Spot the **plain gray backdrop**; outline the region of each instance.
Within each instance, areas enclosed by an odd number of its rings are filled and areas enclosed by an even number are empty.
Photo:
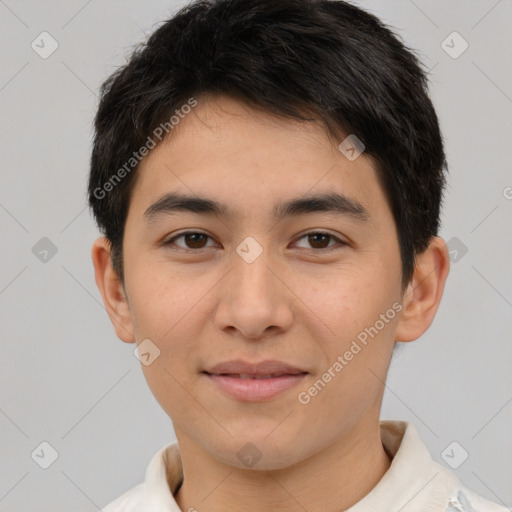
[[[80,0],[58,1],[0,0],[0,139],[1,147],[0,202],[1,247],[0,256],[0,387],[0,512],[95,511],[143,480],[146,466],[155,452],[174,438],[171,422],[149,391],[132,346],[116,338],[95,283],[89,250],[98,233],[86,206],[86,189],[92,130],[99,86],[116,67],[124,63],[130,50],[184,3],[172,1]],[[405,345],[392,364],[381,417],[412,421],[437,461],[446,465],[467,458],[455,471],[466,486],[496,502],[512,506],[512,258],[512,30],[512,0],[406,0],[394,1],[362,0],[357,4],[371,11],[397,30],[408,46],[416,49],[431,72],[431,92],[444,135],[450,170],[441,235],[449,242],[453,261],[442,304],[433,325],[420,340]]]

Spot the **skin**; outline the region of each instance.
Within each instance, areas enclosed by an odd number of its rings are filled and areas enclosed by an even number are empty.
[[[367,495],[388,469],[391,461],[381,445],[379,418],[386,377],[395,340],[407,342],[417,339],[430,325],[438,308],[449,269],[449,259],[444,240],[434,236],[427,250],[417,256],[414,276],[404,291],[401,285],[401,264],[396,226],[371,158],[363,154],[352,162],[341,153],[320,124],[279,119],[227,97],[220,96],[203,101],[142,161],[128,211],[123,249],[125,280],[124,287],[111,267],[109,242],[101,236],[93,245],[92,254],[96,281],[119,339],[134,344],[148,338],[162,351],[150,366],[141,365],[151,391],[173,422],[184,468],[184,481],[175,498],[181,509],[264,511],[270,510],[324,512],[345,510]],[[242,402],[226,395],[200,371],[214,364],[233,359],[253,361],[277,359],[310,372],[299,385],[265,402]],[[318,212],[276,220],[270,215],[274,204],[290,199],[332,190],[358,201],[369,213],[365,222],[346,215]],[[203,196],[227,204],[235,213],[228,217],[211,217],[189,212],[161,215],[148,224],[143,215],[147,208],[170,191]],[[396,302],[403,308],[306,406],[298,401],[298,393],[308,390],[349,347],[358,334],[372,325]],[[258,241],[264,252],[250,265],[236,253],[237,246],[249,235]],[[236,455],[247,442],[256,446],[262,458],[249,469]],[[174,239],[174,247],[162,243],[187,230],[203,232],[209,237]],[[305,235],[312,231],[330,234],[337,238],[311,240]]]

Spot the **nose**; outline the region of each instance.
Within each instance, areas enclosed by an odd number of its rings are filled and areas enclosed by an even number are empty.
[[[237,255],[235,255],[232,269],[222,281],[222,285],[218,291],[218,305],[215,312],[215,324],[219,329],[233,333],[238,332],[241,337],[254,341],[266,339],[288,329],[293,322],[293,311],[291,305],[293,294],[286,285],[278,266],[270,260],[264,250],[255,260],[250,263]]]

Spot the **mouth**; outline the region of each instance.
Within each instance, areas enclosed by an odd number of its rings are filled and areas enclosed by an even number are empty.
[[[236,373],[231,374],[227,373],[219,374],[211,374],[207,372],[204,372],[209,374],[209,375],[229,377],[233,378],[246,379],[270,379],[277,378],[289,375],[297,375],[295,374],[291,374],[281,373],[265,375],[255,374],[234,374]]]
[[[230,361],[215,366],[207,371],[200,372],[222,392],[230,397],[243,402],[260,402],[269,400],[294,387],[306,376],[308,372],[278,361],[265,361],[261,363],[248,363],[241,361]]]

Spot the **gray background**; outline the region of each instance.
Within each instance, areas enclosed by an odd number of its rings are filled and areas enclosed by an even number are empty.
[[[0,361],[0,511],[95,511],[143,479],[148,461],[159,448],[174,439],[171,422],[150,393],[132,349],[116,338],[94,281],[89,249],[98,232],[86,208],[85,191],[98,85],[124,60],[131,46],[140,41],[181,4],[170,1],[54,1],[0,0],[0,97],[1,121],[0,222],[1,228],[0,279],[1,356]],[[408,0],[384,1],[358,2],[397,29],[410,47],[417,49],[432,74],[431,90],[445,137],[450,173],[441,233],[457,253],[437,319],[422,340],[405,345],[392,364],[383,405],[383,418],[413,421],[436,460],[445,465],[441,452],[454,441],[460,444],[449,454],[457,461],[465,449],[470,457],[455,471],[466,486],[495,501],[512,506],[512,371],[512,272],[511,268],[512,168],[511,136],[512,132],[512,0],[447,1]],[[42,31],[48,31],[60,46],[49,58],[43,60],[30,46]],[[58,459],[45,471],[30,455],[45,440],[58,452]],[[447,54],[441,43],[456,30],[470,45],[457,59]],[[57,254],[36,255],[45,236],[57,247]],[[447,39],[452,54],[462,48],[460,39]]]

